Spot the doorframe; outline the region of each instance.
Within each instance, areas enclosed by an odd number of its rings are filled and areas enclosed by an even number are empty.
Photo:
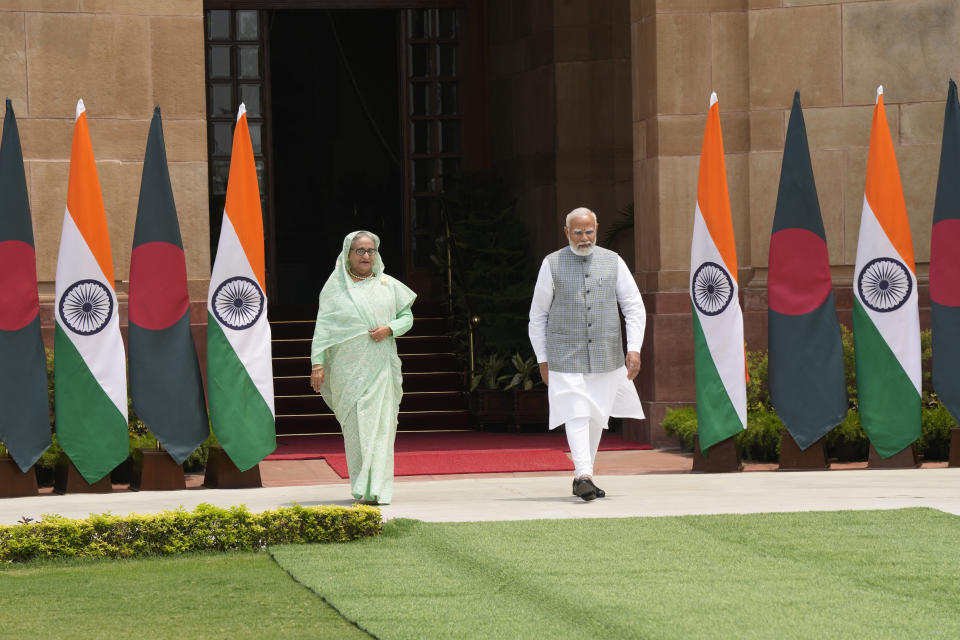
[[[264,74],[264,121],[263,142],[265,148],[268,213],[266,223],[267,245],[265,249],[268,297],[277,292],[273,146],[272,129],[273,116],[271,86],[269,33],[263,16],[267,11],[303,9],[385,9],[389,10],[459,8],[470,18],[465,20],[462,40],[466,46],[462,74],[465,81],[460,100],[462,121],[470,124],[461,128],[461,170],[485,169],[490,167],[491,159],[488,131],[486,95],[486,44],[483,39],[486,33],[486,0],[203,0],[204,20],[208,10],[259,10],[261,14]],[[404,160],[400,169],[402,185],[402,249],[405,277],[413,279],[425,298],[445,299],[445,292],[430,291],[426,270],[414,267],[412,222],[411,217],[410,149],[408,92],[408,75],[405,45],[406,35],[398,24],[398,64],[401,137]],[[208,84],[205,71],[204,85]],[[400,25],[405,23],[401,14]]]

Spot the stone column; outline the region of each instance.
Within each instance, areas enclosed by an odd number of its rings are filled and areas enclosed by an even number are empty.
[[[639,386],[648,420],[631,424],[626,435],[658,446],[675,443],[659,427],[667,409],[694,403],[693,335],[688,287],[690,248],[702,135],[711,90],[719,94],[729,185],[742,282],[751,275],[749,256],[748,167],[749,136],[747,54],[747,15],[742,2],[649,2],[632,3],[631,16],[633,107],[636,276],[647,306],[648,321]]]
[[[493,167],[510,180],[518,200],[517,209],[530,228],[536,255],[543,256],[565,243],[561,230],[563,215],[577,206],[587,206],[597,211],[601,221],[600,233],[633,198],[630,158],[630,78],[629,0],[553,0],[489,0],[489,86]],[[610,248],[627,253],[625,260],[632,262],[632,238],[625,234]]]

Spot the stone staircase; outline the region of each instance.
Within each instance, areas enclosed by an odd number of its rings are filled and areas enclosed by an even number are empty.
[[[412,329],[396,340],[402,364],[404,394],[401,402],[398,423],[398,431],[449,430],[469,429],[471,425],[463,368],[454,356],[454,343],[449,334],[450,319],[443,315],[442,305],[417,302],[414,307],[416,315]],[[270,307],[277,435],[290,435],[339,433],[340,429],[332,412],[319,394],[313,392],[309,385],[310,350],[317,307],[297,306]]]

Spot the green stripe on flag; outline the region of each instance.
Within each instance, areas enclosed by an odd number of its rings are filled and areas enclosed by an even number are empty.
[[[55,327],[55,423],[58,442],[85,480],[92,484],[102,479],[130,455],[127,418],[116,407],[87,366],[79,352],[59,324]]]
[[[710,447],[742,431],[743,426],[724,385],[712,357],[696,308],[692,312],[694,329],[696,380],[697,417],[700,449],[705,455]]]
[[[241,362],[216,319],[208,312],[207,362],[209,411],[212,429],[219,442],[241,472],[251,468],[276,449],[275,422],[273,414]]]
[[[875,449],[882,457],[887,458],[901,451],[921,436],[921,399],[915,387],[898,360],[858,300],[854,299],[853,320],[858,398],[861,423]]]

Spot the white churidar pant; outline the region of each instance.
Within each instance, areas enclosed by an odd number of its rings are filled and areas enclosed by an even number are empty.
[[[589,418],[576,418],[565,423],[566,436],[571,450],[572,460],[575,466],[574,477],[580,477],[584,475],[593,476],[593,469],[602,432],[606,425],[594,421]]]
[[[607,428],[609,416],[642,419],[644,415],[639,397],[633,382],[627,379],[627,370],[624,366],[610,372],[599,374],[580,374],[549,371],[548,395],[550,411],[549,422],[550,430],[565,423],[565,429],[575,468],[575,478],[585,474],[593,476],[593,467],[602,431]]]

